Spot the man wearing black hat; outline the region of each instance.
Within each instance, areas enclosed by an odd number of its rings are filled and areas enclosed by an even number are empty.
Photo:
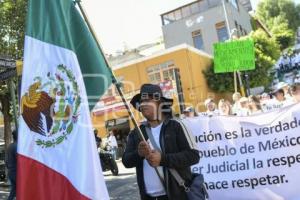
[[[192,177],[190,166],[199,162],[199,154],[192,137],[186,137],[186,131],[178,121],[172,119],[172,113],[171,108],[173,100],[163,96],[162,92],[159,86],[150,84],[144,84],[141,88],[140,93],[134,96],[130,103],[132,104],[134,108],[141,112],[147,121],[140,126],[143,134],[147,142],[141,140],[136,128],[129,134],[126,148],[122,160],[123,164],[128,168],[136,167],[137,179],[142,200],[187,200],[187,195],[182,186],[180,186],[170,172],[170,168],[175,169],[186,182],[186,184],[191,183]],[[156,144],[150,143],[148,137],[149,133],[151,138]]]

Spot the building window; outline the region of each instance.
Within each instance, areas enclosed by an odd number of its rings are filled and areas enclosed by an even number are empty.
[[[225,22],[219,22],[221,23],[217,23],[216,26],[217,33],[219,42],[223,42],[229,39],[229,37],[228,32],[226,27]]]
[[[155,78],[154,74],[150,74],[149,77],[149,79],[151,83],[155,82]]]
[[[170,70],[164,70],[163,73],[163,81],[174,80],[173,69],[168,69]]]
[[[194,47],[200,50],[203,50],[204,49],[204,45],[202,35],[200,30],[198,30],[193,32],[192,31],[192,35],[194,46]]]
[[[162,15],[161,16],[162,21],[163,25],[166,25],[174,22],[183,18],[185,18],[198,13],[201,12],[205,11],[211,7],[211,6],[215,6],[218,5],[220,0],[214,0],[215,3],[214,4],[210,4],[212,0],[208,1],[209,0],[198,0],[198,1],[187,5],[170,12]]]
[[[175,16],[175,20],[180,20],[182,17],[180,8],[179,10],[177,10],[174,12]]]
[[[182,10],[182,16],[183,18],[187,17],[191,15],[191,11],[189,6],[187,7],[183,7]]]
[[[149,79],[152,84],[158,84],[164,81],[173,80],[175,80],[174,74],[174,70],[175,66],[173,62],[174,61],[169,61],[153,66],[147,68],[147,71]]]
[[[175,21],[175,17],[174,12],[170,12],[172,13],[169,13],[165,15],[162,16],[163,20],[162,18],[163,22],[163,25],[166,25],[174,22]]]
[[[193,14],[195,14],[199,12],[200,11],[198,2],[197,2],[195,3],[194,3],[190,5],[192,15]]]
[[[161,77],[160,73],[156,73],[154,74],[155,76],[154,80],[155,78],[155,81],[160,82],[161,82]]]

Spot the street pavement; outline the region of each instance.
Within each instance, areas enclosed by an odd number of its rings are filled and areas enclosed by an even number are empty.
[[[0,182],[0,200],[7,200],[9,194],[10,188],[8,184],[3,182]]]
[[[121,162],[121,160],[118,160],[117,162],[119,169],[119,174],[118,176],[114,176],[109,172],[104,172],[104,176],[111,200],[139,200],[138,186],[136,180],[135,170],[134,168],[130,169],[126,169]]]
[[[117,176],[113,176],[110,171],[104,172],[104,176],[111,200],[139,200],[138,187],[136,181],[135,169],[126,169],[121,162],[121,160],[118,160],[117,162],[119,169],[119,175]],[[9,192],[9,186],[5,185],[5,184],[0,182],[0,200],[6,200],[8,196]]]

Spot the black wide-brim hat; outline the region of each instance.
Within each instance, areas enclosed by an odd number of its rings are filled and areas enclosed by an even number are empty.
[[[162,90],[161,89],[158,85],[148,84],[144,84],[141,86],[140,93],[135,95],[130,102],[135,109],[140,111],[139,109],[141,102],[142,99],[148,99],[149,97],[154,99],[159,100],[165,103],[170,106],[173,104],[173,99],[168,98],[163,96]]]

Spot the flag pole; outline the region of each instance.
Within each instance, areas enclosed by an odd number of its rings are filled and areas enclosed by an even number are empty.
[[[129,105],[120,86],[120,84],[116,78],[116,77],[113,72],[106,57],[103,52],[101,45],[96,35],[92,26],[89,21],[88,16],[87,16],[85,11],[81,4],[81,1],[79,0],[74,1],[76,2],[79,7],[81,13],[92,35],[95,40],[99,50],[102,55],[107,66],[111,73],[112,79],[112,81],[116,88],[128,112],[129,116],[132,121],[134,125],[137,130],[139,136],[144,142],[145,140],[145,139],[139,126]]]

